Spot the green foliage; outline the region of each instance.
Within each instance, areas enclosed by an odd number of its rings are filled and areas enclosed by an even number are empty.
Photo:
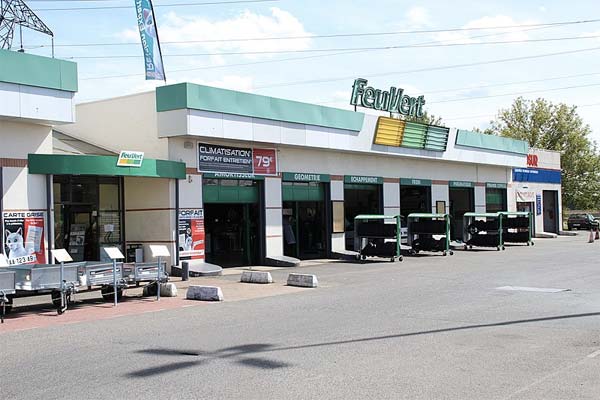
[[[444,126],[446,125],[443,122],[441,117],[437,117],[434,115],[430,115],[424,110],[423,116],[419,117],[413,116],[407,116],[396,113],[392,115],[394,118],[401,119],[411,122],[415,122],[429,125]]]
[[[515,100],[510,108],[500,110],[496,119],[492,124],[489,133],[528,141],[531,147],[559,151],[561,154],[563,205],[570,209],[596,209],[600,207],[600,157],[597,151],[595,142],[590,139],[591,128],[581,118],[577,113],[576,106],[570,106],[562,103],[554,104],[541,98],[531,101],[520,97]]]

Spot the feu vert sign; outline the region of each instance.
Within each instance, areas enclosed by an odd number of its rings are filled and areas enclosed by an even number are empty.
[[[121,151],[117,163],[117,167],[141,167],[143,160],[144,156],[144,152],[128,151]]]
[[[359,78],[355,80],[352,89],[350,104],[355,106],[359,106],[392,113],[398,113],[406,116],[421,117],[425,114],[423,108],[426,102],[424,96],[412,97],[405,94],[402,88],[391,87],[388,91],[384,91],[367,86],[368,80]]]

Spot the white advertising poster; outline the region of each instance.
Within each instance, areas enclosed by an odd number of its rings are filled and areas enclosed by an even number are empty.
[[[46,259],[44,237],[44,233],[46,217],[46,212],[42,211],[8,211],[2,213],[3,219],[4,251],[10,265],[31,264],[46,264]]]

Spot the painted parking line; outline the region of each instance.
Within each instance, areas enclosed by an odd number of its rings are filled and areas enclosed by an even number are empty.
[[[511,291],[537,292],[544,293],[555,293],[571,291],[571,289],[563,288],[547,288],[531,287],[509,286],[504,286],[502,287],[497,287],[496,290]]]
[[[599,356],[600,356],[600,350],[598,350],[588,355],[587,358],[595,358]]]

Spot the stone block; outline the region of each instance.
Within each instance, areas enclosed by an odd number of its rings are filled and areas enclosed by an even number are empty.
[[[318,285],[318,281],[316,275],[308,274],[304,274],[290,273],[287,281],[287,285],[292,286],[312,288],[316,288]]]
[[[223,301],[224,297],[222,291],[220,287],[207,286],[203,286],[191,285],[187,291],[186,298],[191,300],[210,301]]]
[[[161,293],[160,291],[161,296],[166,297],[177,297],[177,288],[175,284],[173,283],[164,283],[160,285],[161,289]]]
[[[270,273],[271,272],[254,271],[243,271],[241,278],[241,282],[246,283],[269,284],[274,282]]]

